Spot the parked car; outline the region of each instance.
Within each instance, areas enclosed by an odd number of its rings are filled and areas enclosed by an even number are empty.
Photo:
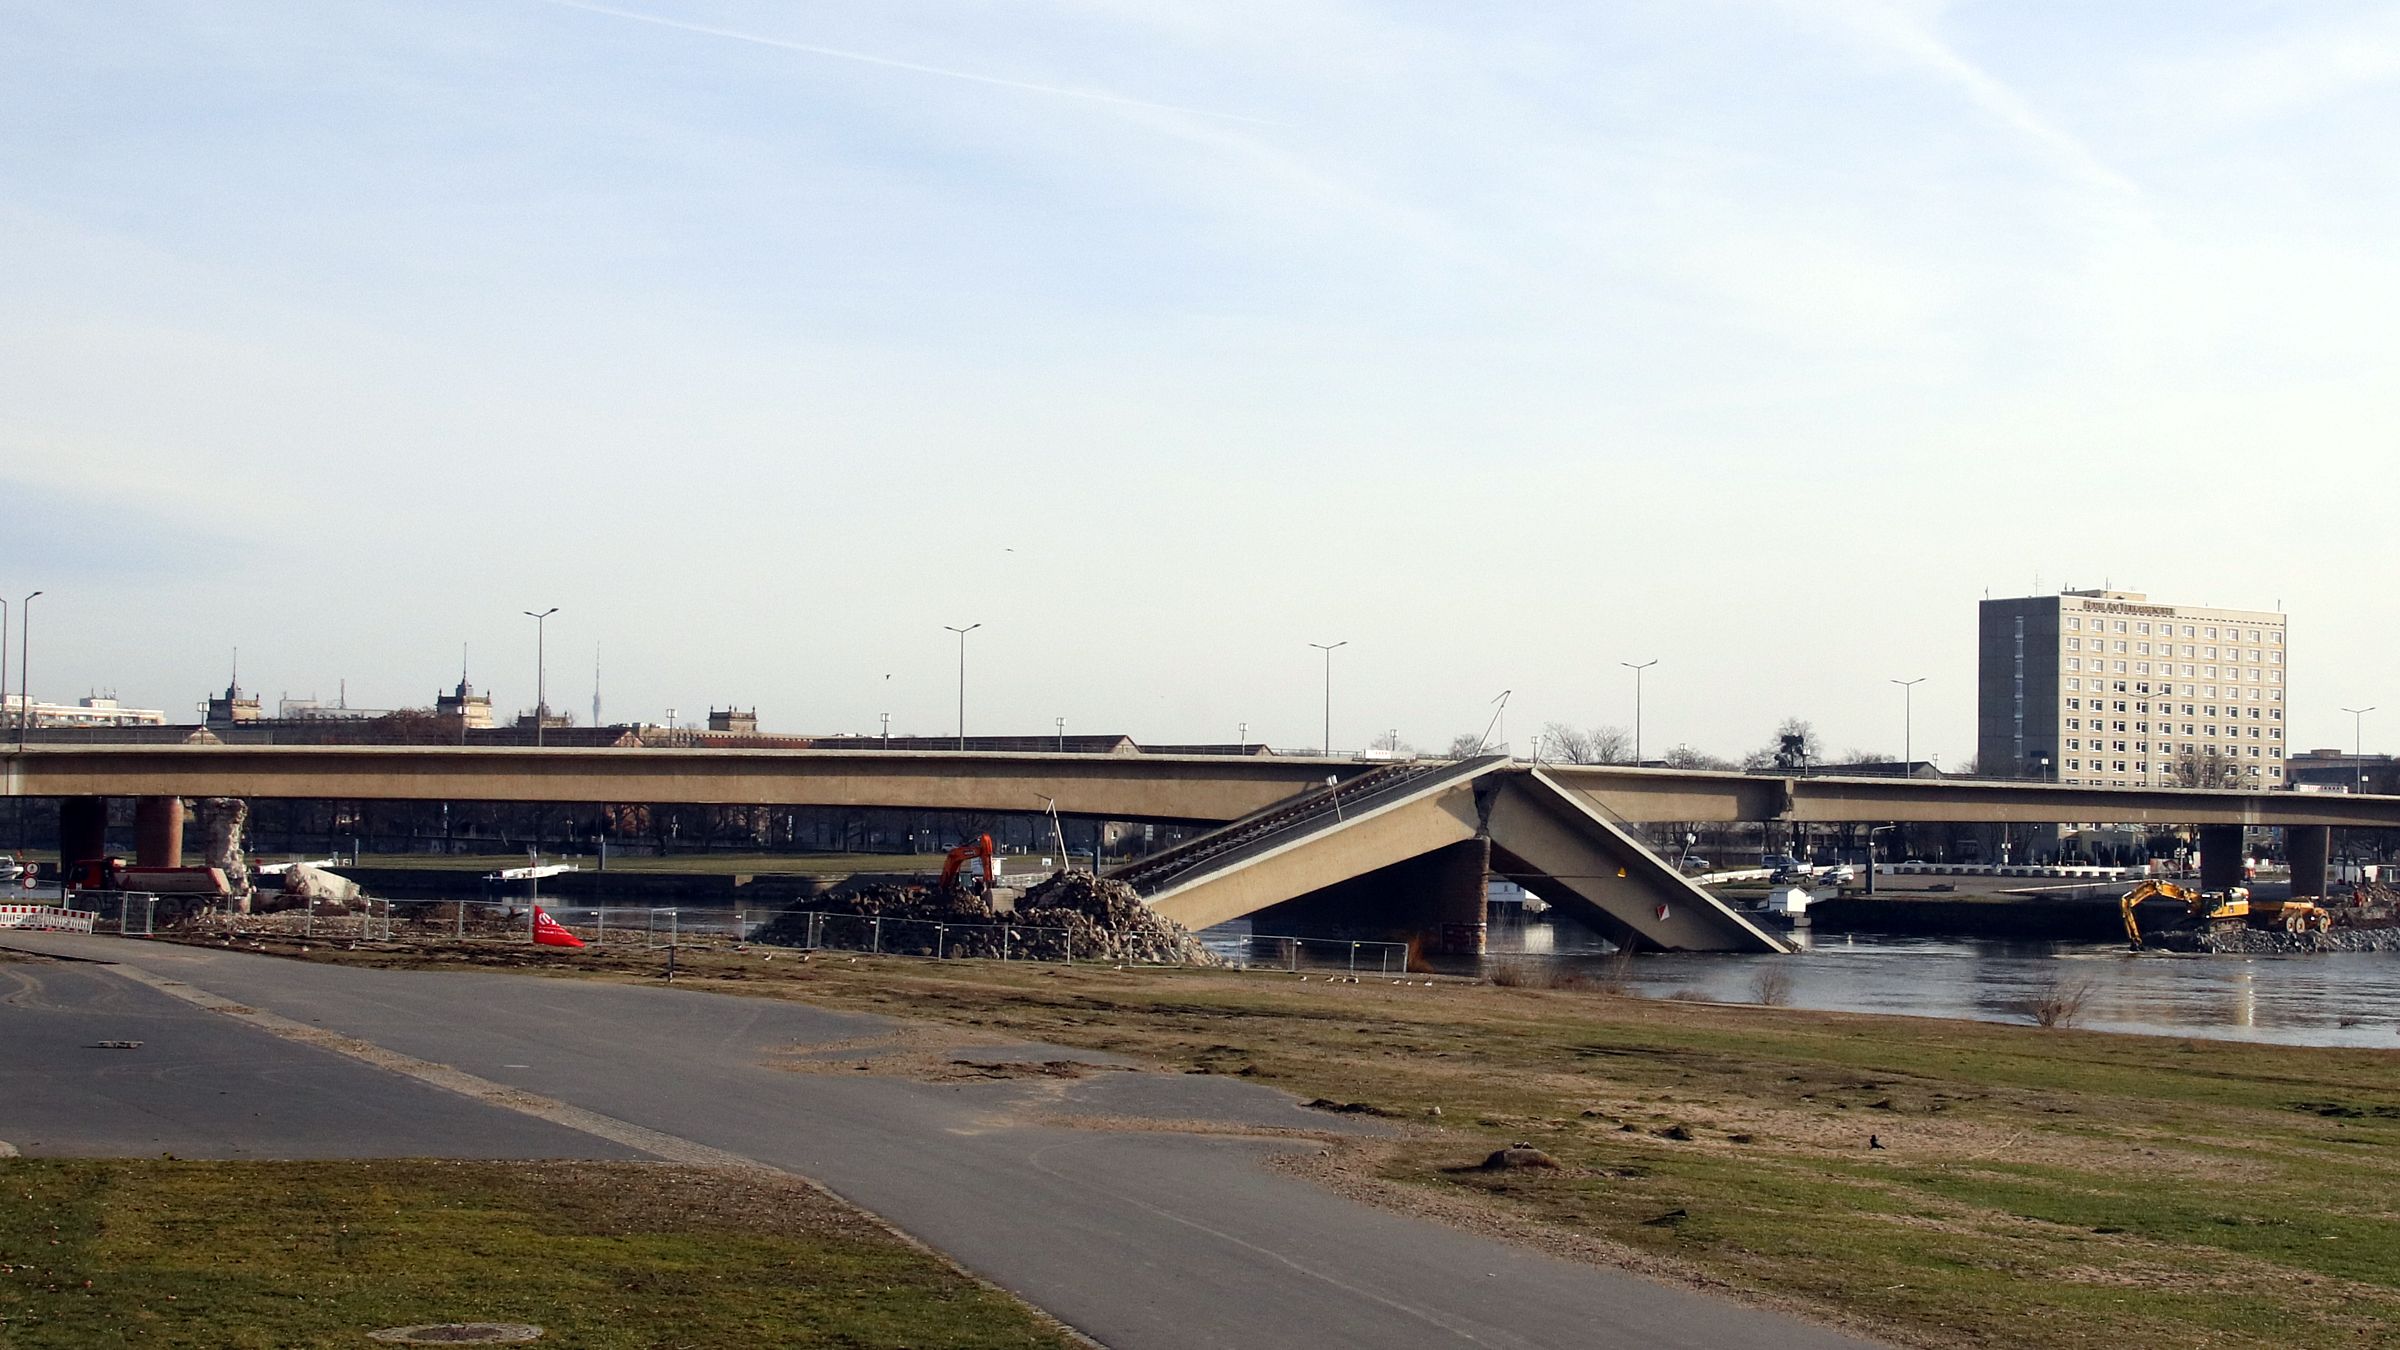
[[[1785,871],[1804,871],[1804,865],[1795,857],[1787,853],[1762,854],[1758,866],[1772,872]]]
[[[1696,875],[1705,873],[1711,870],[1712,865],[1708,859],[1694,856],[1687,856],[1681,860],[1680,865],[1681,871],[1688,875]]]
[[[1843,885],[1855,883],[1857,877],[1856,867],[1847,863],[1836,863],[1821,870],[1817,878],[1821,884],[1832,885]]]

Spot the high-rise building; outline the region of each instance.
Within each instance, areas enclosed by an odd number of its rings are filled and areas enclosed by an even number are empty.
[[[1982,601],[1979,621],[1978,768],[1985,774],[2111,786],[2198,786],[2283,787],[2289,673],[2286,617],[2275,613],[2153,603],[2140,592],[2070,590],[2058,595]]]

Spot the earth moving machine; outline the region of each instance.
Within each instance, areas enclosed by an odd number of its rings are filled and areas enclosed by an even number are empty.
[[[946,858],[937,889],[938,894],[948,895],[957,892],[960,873],[969,861],[980,859],[984,878],[983,890],[988,896],[998,890],[998,873],[992,839],[986,834],[950,850]]]
[[[2247,888],[2235,887],[2221,893],[2198,891],[2160,880],[2144,880],[2120,898],[2120,914],[2132,950],[2142,951],[2147,943],[2137,915],[2142,902],[2155,898],[2181,902],[2186,911],[2168,931],[2179,933],[2203,933],[2241,927],[2277,929],[2293,934],[2328,931],[2334,918],[2325,907],[2306,900],[2255,900]]]

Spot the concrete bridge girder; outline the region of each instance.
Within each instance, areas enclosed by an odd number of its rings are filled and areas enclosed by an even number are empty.
[[[1583,795],[1558,785],[1543,769],[1510,778],[1490,798],[1487,824],[1500,870],[1519,869],[1535,892],[1623,942],[1629,936],[1641,945],[1664,950],[1713,950],[1788,951],[1787,945],[1686,878],[1628,830],[1603,816]]]
[[[1213,871],[1150,897],[1151,908],[1188,928],[1199,929],[1256,913],[1479,836],[1473,787],[1463,783],[1434,796],[1421,797],[1337,823],[1333,828],[1306,834],[1226,869]]]
[[[1354,882],[1466,843],[1488,840],[1491,853],[1543,881],[1538,891],[1607,932],[1657,949],[1785,952],[1786,946],[1678,873],[1637,838],[1537,771],[1489,773],[1447,783],[1432,791],[1309,830],[1254,854],[1241,854],[1149,898],[1156,911],[1191,928],[1206,927],[1342,889],[1354,904],[1366,898]],[[1471,918],[1480,927],[1482,900],[1479,887],[1472,895],[1472,913],[1433,912],[1418,896],[1383,896],[1380,904],[1430,929],[1449,929]]]

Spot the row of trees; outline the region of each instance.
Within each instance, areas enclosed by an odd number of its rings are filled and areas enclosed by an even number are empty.
[[[1755,770],[1771,767],[1797,768],[1890,762],[1891,757],[1881,752],[1853,749],[1829,759],[1810,722],[1791,717],[1779,725],[1771,741],[1736,760],[1720,757],[1682,742],[1656,754],[1656,760],[1667,767],[1688,769]],[[1612,725],[1581,727],[1553,721],[1542,728],[1532,749],[1544,760],[1570,764],[1631,764],[1634,760],[1635,741],[1629,729]],[[1445,755],[1461,759],[1485,749],[1484,736],[1470,732],[1452,738]],[[1376,749],[1404,754],[1411,749],[1393,733],[1388,733],[1375,742]]]

